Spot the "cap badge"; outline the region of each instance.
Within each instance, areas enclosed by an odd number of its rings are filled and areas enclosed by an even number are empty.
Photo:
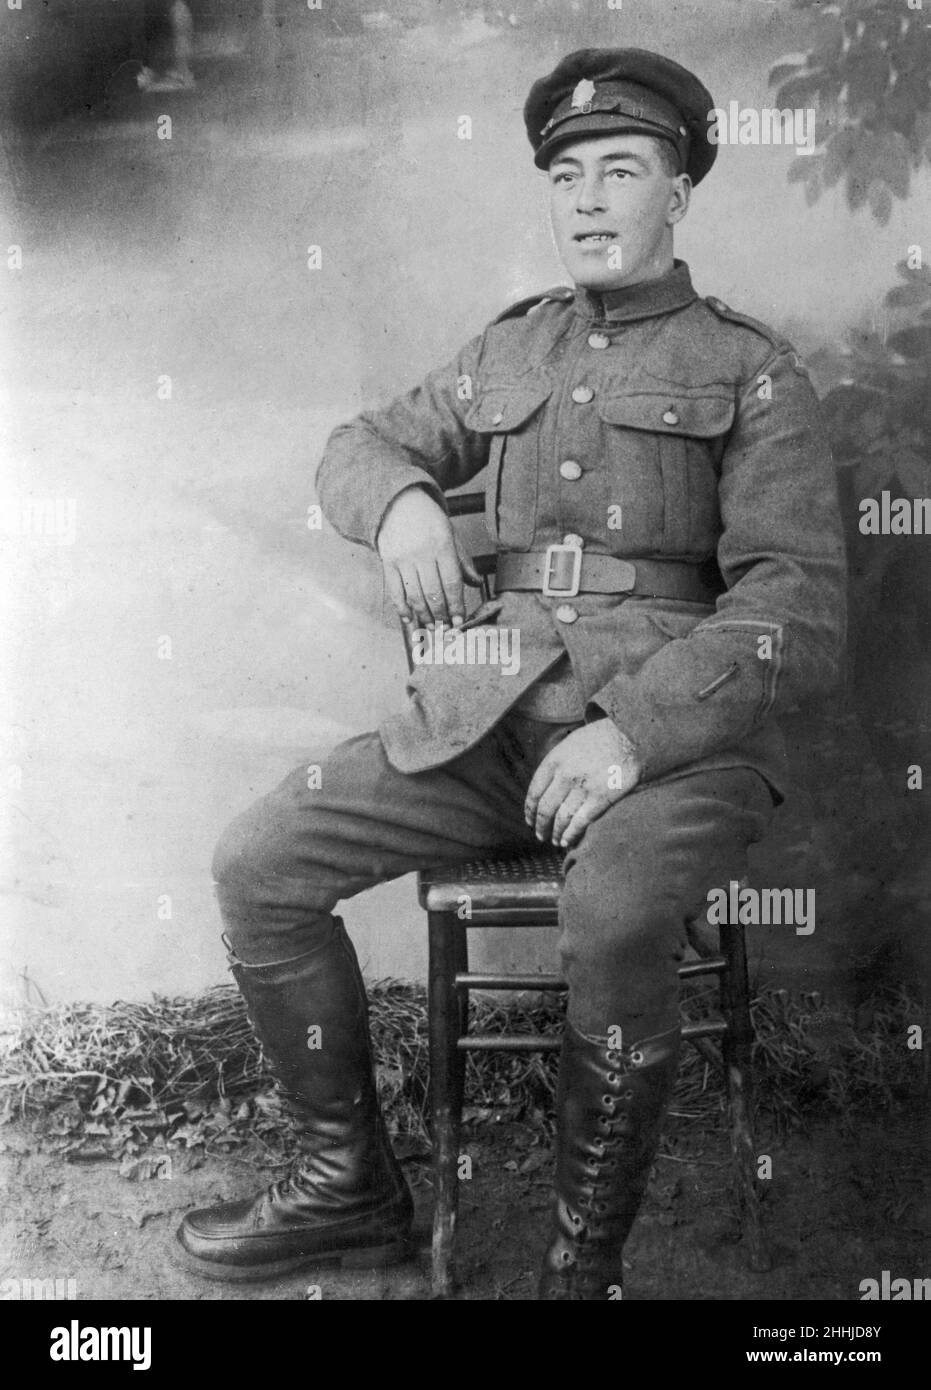
[[[576,86],[572,94],[571,105],[573,109],[579,109],[582,114],[589,114],[592,109],[592,102],[595,92],[595,85],[590,79],[583,79]]]

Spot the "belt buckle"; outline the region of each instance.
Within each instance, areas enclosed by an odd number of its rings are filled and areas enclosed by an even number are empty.
[[[556,543],[547,547],[544,560],[544,574],[542,586],[542,594],[549,597],[568,598],[578,596],[580,586],[583,551],[579,546]],[[551,581],[556,562],[556,556],[562,554],[571,555],[573,561],[571,578],[569,587],[554,587]]]

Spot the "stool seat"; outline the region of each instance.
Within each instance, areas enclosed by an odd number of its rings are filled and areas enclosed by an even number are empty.
[[[517,924],[522,917],[533,917],[539,925],[547,925],[540,918],[541,913],[549,914],[555,925],[559,898],[563,883],[562,865],[564,857],[560,852],[542,850],[538,853],[528,852],[506,857],[487,857],[447,868],[434,868],[419,875],[418,892],[420,906],[430,912],[456,912],[467,897],[471,919],[485,913],[508,912],[506,924]]]

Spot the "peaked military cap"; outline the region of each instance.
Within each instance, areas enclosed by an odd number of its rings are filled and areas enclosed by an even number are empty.
[[[667,57],[646,50],[630,49],[582,49],[567,55],[550,74],[534,83],[523,109],[528,136],[535,152],[534,163],[546,169],[556,149],[569,141],[603,134],[626,133],[650,135],[669,141],[677,150],[681,167],[696,185],[712,167],[718,148],[708,140],[709,116],[715,106],[710,92],[694,74]]]

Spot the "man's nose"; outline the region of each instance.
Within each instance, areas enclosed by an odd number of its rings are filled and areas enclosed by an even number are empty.
[[[600,174],[591,174],[581,180],[578,186],[577,210],[583,212],[593,212],[605,210],[604,183]]]

